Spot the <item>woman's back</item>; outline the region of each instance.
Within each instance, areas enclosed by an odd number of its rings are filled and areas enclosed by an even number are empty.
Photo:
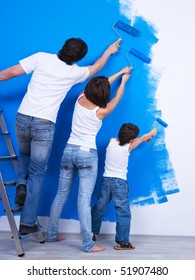
[[[75,104],[75,106],[73,115],[71,133],[67,143],[69,144],[73,144],[85,147],[96,149],[96,136],[98,132],[102,125],[102,120],[98,119],[96,113],[99,109],[99,107],[93,104],[87,100],[88,101],[83,103],[85,104],[86,102],[86,106],[81,105],[79,101],[80,101],[85,98],[84,94],[81,94],[77,100]]]

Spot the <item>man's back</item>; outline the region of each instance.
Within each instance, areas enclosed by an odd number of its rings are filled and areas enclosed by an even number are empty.
[[[23,99],[18,111],[20,113],[47,119],[55,123],[58,110],[61,103],[72,86],[87,79],[89,74],[89,71],[87,67],[80,67],[75,64],[69,65],[62,61],[54,54],[39,52],[24,59],[20,61],[20,64],[24,70],[28,74],[33,72],[31,79],[29,83],[27,92]]]

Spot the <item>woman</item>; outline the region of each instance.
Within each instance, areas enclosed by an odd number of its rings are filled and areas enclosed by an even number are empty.
[[[102,124],[102,120],[109,114],[112,112],[122,97],[126,83],[129,78],[131,68],[126,67],[108,78],[101,76],[92,78],[88,83],[86,87],[77,100],[75,106],[73,115],[71,135],[64,150],[61,162],[59,185],[58,186],[58,191],[51,208],[48,229],[47,241],[51,242],[64,239],[58,235],[58,225],[61,213],[71,191],[76,174],[79,172],[78,207],[78,214],[80,223],[83,246],[83,250],[86,252],[95,252],[104,250],[104,247],[95,245],[92,239],[91,224],[91,208],[90,206],[91,198],[95,185],[97,176],[98,164],[98,158],[96,144],[96,136]],[[110,84],[116,80],[122,74],[122,79],[115,96],[109,103],[110,93]]]

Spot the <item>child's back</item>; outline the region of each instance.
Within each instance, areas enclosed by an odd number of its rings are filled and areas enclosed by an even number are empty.
[[[126,144],[122,146],[119,144],[119,140],[116,138],[112,138],[110,141],[106,151],[105,168],[103,176],[106,177],[113,177],[120,178],[126,180],[127,178],[127,170],[129,154],[129,144]]]

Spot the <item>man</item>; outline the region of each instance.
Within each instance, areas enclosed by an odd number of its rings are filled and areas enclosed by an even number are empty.
[[[0,72],[0,81],[4,81],[25,74],[33,73],[31,79],[28,85],[27,91],[19,107],[16,118],[16,132],[19,149],[19,154],[17,176],[17,182],[15,204],[24,205],[21,213],[19,233],[26,234],[37,231],[38,227],[36,223],[37,217],[37,210],[43,181],[52,144],[57,115],[60,105],[73,85],[84,81],[99,71],[105,64],[110,56],[118,51],[120,39],[115,42],[108,47],[100,58],[92,65],[84,67],[80,67],[74,63],[81,60],[86,54],[88,50],[86,43],[81,38],[69,38],[64,44],[58,55],[41,52],[36,53],[22,60],[16,65],[6,69]]]

